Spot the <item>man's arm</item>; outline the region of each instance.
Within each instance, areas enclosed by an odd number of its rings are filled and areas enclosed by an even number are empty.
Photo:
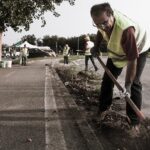
[[[125,87],[127,91],[127,92],[131,93],[131,85],[135,77],[136,73],[136,69],[137,59],[133,59],[135,60],[129,61],[128,60],[126,73],[125,82]]]
[[[92,54],[95,55],[99,55],[100,47],[101,43],[103,39],[102,34],[98,31],[97,30],[97,34],[95,38],[94,47],[90,50],[92,50]]]
[[[130,94],[131,90],[131,85],[135,77],[136,73],[137,59],[139,56],[138,50],[137,47],[135,38],[134,33],[135,35],[135,31],[133,27],[130,27],[124,31],[123,34],[121,42],[123,49],[126,54],[128,62],[127,65],[126,75],[125,80],[125,87],[128,93],[129,92]]]

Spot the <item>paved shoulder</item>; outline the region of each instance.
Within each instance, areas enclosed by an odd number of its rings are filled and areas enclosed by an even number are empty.
[[[68,91],[62,82],[53,68],[49,68],[49,73],[46,74],[49,78],[49,83],[52,83],[46,86],[50,88],[49,89],[51,99],[47,100],[47,106],[48,104],[50,109],[47,110],[53,110],[54,115],[52,121],[50,118],[47,122],[47,138],[49,138],[48,143],[50,149],[77,150],[103,150],[102,144],[100,142],[97,138],[90,126],[82,115],[82,112],[80,111],[71,95],[68,92]],[[47,112],[47,117],[49,118],[53,114]],[[53,128],[51,127],[53,122]],[[56,142],[57,144],[57,149],[56,146]],[[47,69],[48,71],[48,66]]]

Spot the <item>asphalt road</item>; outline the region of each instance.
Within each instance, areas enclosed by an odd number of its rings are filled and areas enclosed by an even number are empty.
[[[5,150],[43,150],[43,147],[45,147],[45,125],[44,110],[45,110],[44,106],[44,102],[45,76],[45,67],[41,64],[37,64],[31,65],[27,66],[14,66],[10,69],[0,69],[0,149]]]
[[[101,143],[97,138],[92,130],[88,124],[72,98],[69,94],[56,73],[51,67],[44,65],[47,64],[53,64],[57,60],[46,59],[44,60],[39,60],[30,62],[27,66],[22,66],[18,65],[14,66],[10,69],[0,69],[0,150],[103,150]],[[148,62],[144,71],[142,79],[143,83],[143,111],[146,116],[150,117],[150,103],[149,99],[150,95],[150,85],[149,70],[150,64],[148,58]],[[84,69],[84,60],[79,60],[73,63],[82,70]],[[124,80],[124,70],[122,74],[118,80],[122,85]],[[99,66],[97,60],[96,62],[99,67],[99,71],[95,73],[102,75],[104,70]],[[91,70],[94,70],[91,64],[90,62]],[[103,61],[106,61],[105,57]]]
[[[50,67],[44,64],[52,64],[50,59],[45,60],[39,60],[30,62],[27,66],[22,66],[18,65],[14,66],[10,69],[0,69],[0,150],[102,150],[103,148],[101,144],[88,124],[80,111],[72,98],[54,70]]]

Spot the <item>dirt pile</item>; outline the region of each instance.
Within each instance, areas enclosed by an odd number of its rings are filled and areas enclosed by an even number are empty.
[[[128,124],[126,116],[124,115],[125,111],[125,101],[122,100],[118,98],[114,99],[113,102],[111,109],[103,121],[104,122],[101,122],[95,117],[97,112],[98,106],[98,101],[100,90],[101,80],[101,76],[97,75],[93,72],[89,72],[79,71],[75,68],[63,67],[59,68],[59,66],[56,70],[62,80],[69,91],[75,99],[76,102],[81,109],[84,110],[85,115],[88,121],[92,127],[100,141],[102,141],[103,145],[106,150],[146,150],[150,149],[150,120],[146,119],[142,124],[140,130],[140,136],[135,138],[131,137],[128,132],[130,128],[129,124]]]

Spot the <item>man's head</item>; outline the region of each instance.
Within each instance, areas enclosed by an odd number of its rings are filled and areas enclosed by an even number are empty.
[[[91,16],[93,20],[96,27],[101,29],[105,31],[110,31],[112,28],[114,24],[114,20],[113,11],[109,3],[101,3],[103,4],[94,5],[91,9]]]

